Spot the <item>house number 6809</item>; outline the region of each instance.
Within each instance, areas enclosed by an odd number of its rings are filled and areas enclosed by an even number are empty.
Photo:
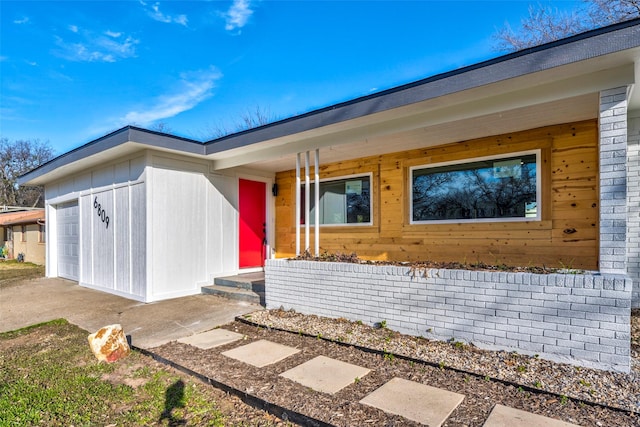
[[[94,202],[94,207],[96,210],[98,216],[102,221],[102,222],[106,224],[106,228],[108,229],[109,221],[109,217],[106,213],[101,207],[101,204],[97,202],[97,197],[95,197]]]

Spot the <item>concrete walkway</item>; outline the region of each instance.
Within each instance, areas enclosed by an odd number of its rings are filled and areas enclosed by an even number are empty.
[[[59,318],[64,318],[90,332],[94,332],[103,326],[116,323],[122,324],[125,334],[131,335],[133,345],[142,348],[154,347],[199,333],[233,321],[235,317],[261,309],[259,305],[229,300],[211,295],[197,295],[146,304],[79,286],[76,282],[60,279],[41,278],[26,282],[22,284],[0,289],[0,333]]]
[[[443,389],[400,378],[394,378],[360,400],[361,404],[372,406],[381,410],[425,425],[437,427],[442,426],[466,396]],[[306,387],[323,393],[334,394],[371,372],[369,369],[324,356],[319,356],[281,373],[280,376],[299,383]],[[266,340],[260,340],[255,342],[239,346],[221,353],[225,356],[256,367],[264,367],[278,362],[299,352],[299,349]],[[497,404],[482,427],[579,427],[577,425]],[[243,335],[223,329],[215,329],[179,341],[203,349],[211,349],[235,342],[242,342]]]

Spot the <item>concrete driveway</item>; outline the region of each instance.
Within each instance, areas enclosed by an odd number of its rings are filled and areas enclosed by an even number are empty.
[[[198,295],[145,304],[106,293],[82,287],[75,282],[56,278],[43,278],[23,282],[0,290],[0,333],[59,318],[63,318],[90,332],[94,332],[103,326],[116,323],[121,324],[126,334],[131,336],[133,346],[144,348],[152,348],[174,340],[196,334],[230,322],[237,316],[263,309],[259,305],[229,300],[213,295]]]

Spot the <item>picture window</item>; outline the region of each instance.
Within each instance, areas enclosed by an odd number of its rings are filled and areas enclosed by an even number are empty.
[[[501,157],[490,157],[461,162],[415,167],[410,169],[411,199],[411,223],[497,221],[540,220],[540,151],[533,152],[517,153]]]

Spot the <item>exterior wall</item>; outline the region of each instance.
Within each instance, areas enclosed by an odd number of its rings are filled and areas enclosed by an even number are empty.
[[[140,300],[145,300],[147,290],[146,219],[146,190],[145,177],[146,159],[144,155],[139,155],[110,164],[105,165],[45,186],[45,201],[47,208],[47,277],[57,277],[56,205],[77,200],[79,207],[79,243],[80,285]]]
[[[373,226],[359,226],[322,227],[320,233],[321,251],[348,253],[354,252],[364,258],[408,261],[419,260],[498,263],[591,269],[598,269],[599,198],[598,163],[598,125],[594,120],[554,126],[441,146],[359,159],[320,166],[320,179],[366,173],[373,174]],[[409,224],[409,167],[524,151],[541,149],[541,210],[541,221],[517,222],[487,222],[447,224]],[[276,202],[277,233],[276,246],[278,258],[295,255],[295,170],[277,173],[279,192]]]
[[[390,328],[404,333],[446,340],[453,338],[473,343],[481,347],[514,350],[527,354],[537,354],[548,359],[628,372],[630,368],[630,305],[632,281],[622,275],[560,274],[541,275],[535,274],[433,269],[415,273],[410,267],[383,266],[305,261],[269,260],[265,269],[267,285],[266,304],[268,309],[293,309],[301,313],[363,321],[372,324],[385,320]]]
[[[40,241],[40,235],[39,226],[36,224],[26,224],[26,240],[23,236],[21,225],[13,226],[13,240],[11,243],[12,248],[11,252],[12,258],[16,258],[20,252],[25,255],[25,262],[29,262],[41,265],[45,264],[45,243]]]
[[[633,308],[640,308],[640,111],[635,111],[629,114],[630,118],[628,131],[627,166],[628,215],[627,226],[627,274],[634,280],[632,304]]]
[[[203,285],[211,284],[214,277],[238,274],[238,179],[242,177],[266,181],[270,190],[274,178],[271,174],[261,175],[254,171],[238,169],[211,172],[209,162],[183,157],[154,153],[151,162],[152,167],[149,171],[148,238],[149,279],[152,284],[147,295],[147,301],[152,301],[200,293]]]

